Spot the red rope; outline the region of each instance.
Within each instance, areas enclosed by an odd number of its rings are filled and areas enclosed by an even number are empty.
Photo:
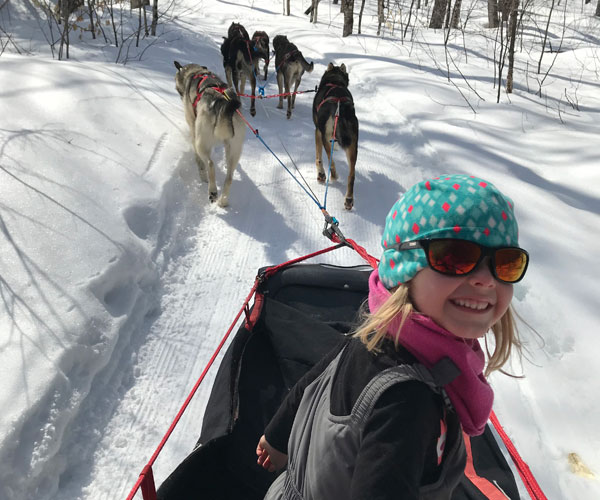
[[[131,500],[135,495],[143,482],[150,490],[154,490],[154,482],[151,468],[188,406],[205,376],[208,370],[212,365],[217,356],[244,310],[247,305],[254,294],[259,284],[259,280],[257,277],[251,291],[244,302],[243,306],[237,314],[202,373],[180,409],[160,443],[147,464],[142,471],[137,481],[128,496],[126,500]],[[143,489],[143,496],[144,500],[154,500],[157,494],[153,494],[146,495],[146,489]]]
[[[511,457],[530,496],[534,500],[547,500],[547,498],[536,481],[528,465],[523,460],[508,436],[502,427],[495,413],[492,411],[490,419],[495,428],[505,445]]]
[[[125,500],[132,500],[141,486],[144,500],[156,500],[156,493],[154,480],[152,471],[152,467],[166,443],[198,389],[206,374],[222,348],[240,317],[247,307],[249,302],[254,295],[260,283],[265,277],[269,277],[283,268],[302,261],[328,252],[341,247],[341,243],[321,250],[266,269],[264,276],[257,277],[251,290],[238,313],[201,374],[155,451],[148,462],[142,470],[134,486]]]

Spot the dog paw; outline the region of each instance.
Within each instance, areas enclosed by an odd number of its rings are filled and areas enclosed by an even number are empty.
[[[317,181],[320,183],[325,183],[326,179],[326,176],[324,172],[319,172],[317,177]]]
[[[292,112],[288,110],[286,114],[287,119],[290,119],[292,114]]]
[[[213,203],[217,200],[218,194],[217,192],[209,192],[209,200],[212,204]]]
[[[256,110],[253,108],[251,108],[250,111],[251,116],[253,116],[253,118],[256,114]]]
[[[331,176],[332,180],[336,180],[338,179],[338,175],[336,171],[332,166],[331,172]]]
[[[283,108],[283,104],[281,103],[280,102],[277,106],[278,109],[282,109]]]
[[[353,204],[354,202],[353,198],[346,198],[345,200],[344,207],[346,210],[350,210],[353,208]]]
[[[227,197],[221,196],[218,201],[218,206],[223,208],[228,206],[228,201]]]

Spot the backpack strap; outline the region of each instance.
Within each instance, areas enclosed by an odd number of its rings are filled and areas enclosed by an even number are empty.
[[[384,370],[370,381],[359,396],[352,410],[352,423],[359,426],[372,411],[375,404],[379,398],[384,392],[395,384],[413,380],[419,381],[426,384],[437,394],[441,395],[447,408],[452,409],[451,402],[443,387],[452,381],[461,373],[451,359],[446,357],[442,359],[430,369],[419,363],[413,364],[401,364]]]

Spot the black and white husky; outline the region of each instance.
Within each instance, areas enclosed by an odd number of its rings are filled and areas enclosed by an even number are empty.
[[[314,66],[313,61],[309,64],[295,44],[291,43],[285,35],[276,35],[273,40],[273,46],[275,53],[275,62],[279,94],[283,94],[283,88],[287,96],[288,107],[286,117],[291,119],[292,111],[295,106],[295,94],[301,82],[301,78],[305,71],[312,72]],[[279,96],[278,109],[283,109],[283,96]],[[292,84],[294,87],[292,91]]]
[[[349,80],[345,65],[336,66],[330,63],[323,75],[313,102],[313,119],[315,126],[316,163],[318,174],[317,180],[325,183],[326,175],[323,167],[322,154],[323,147],[326,151],[328,160],[331,156],[331,140],[335,126],[335,141],[345,150],[349,170],[345,200],[345,209],[351,210],[354,203],[354,193],[355,167],[357,159],[359,126],[355,111],[352,95],[348,89]],[[331,159],[331,177],[336,180],[337,174],[334,161]]]
[[[190,128],[197,163],[202,181],[208,182],[209,201],[213,202],[217,200],[217,190],[214,164],[211,158],[212,149],[219,143],[224,143],[227,172],[221,196],[218,201],[220,207],[228,206],[228,198],[234,172],[241,156],[245,135],[245,124],[237,112],[241,105],[239,98],[233,88],[226,88],[225,83],[205,67],[197,64],[190,64],[183,66],[178,62],[173,61],[177,70],[175,78],[176,88],[182,99],[186,121]]]
[[[266,79],[269,54],[269,36],[263,31],[256,31],[251,40],[246,30],[241,24],[232,22],[228,30],[228,36],[223,38],[223,42],[221,46],[221,53],[223,57],[223,64],[228,85],[234,87],[238,93],[244,94],[246,80],[250,80],[251,94],[250,114],[255,117],[256,111],[255,103],[256,89],[256,81],[260,59],[265,60],[265,79]]]

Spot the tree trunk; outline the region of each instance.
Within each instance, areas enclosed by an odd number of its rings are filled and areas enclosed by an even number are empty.
[[[448,0],[435,0],[432,12],[429,28],[438,29],[443,27],[444,18],[446,13]]]
[[[498,5],[498,0],[488,0],[488,28],[496,28],[499,26]]]
[[[462,0],[455,0],[455,3],[452,12],[451,22],[451,26],[454,30],[459,28],[460,20],[461,6]]]
[[[549,26],[555,4],[555,0],[552,0],[552,5],[551,3],[550,11],[548,16],[547,23],[543,38],[541,50],[540,57],[538,64],[537,73],[539,74],[541,70],[541,66],[545,48],[547,40],[549,28]]]
[[[358,34],[361,34],[361,28],[363,12],[364,12],[365,0],[362,0],[361,2],[361,6],[359,15]]]
[[[93,39],[97,38],[96,37],[95,29],[95,24],[93,14],[94,12],[92,4],[92,0],[88,0],[88,12],[90,19],[90,27]]]
[[[311,10],[310,17],[310,22],[315,24],[317,23],[318,9],[319,0],[312,0]]]
[[[156,29],[158,21],[158,0],[154,0],[153,2],[152,13],[151,34],[152,36],[156,36]]]
[[[352,34],[353,26],[353,20],[354,0],[342,0],[341,4],[344,15],[343,38]]]
[[[385,19],[384,14],[384,0],[377,0],[378,18],[378,23],[377,36],[379,36],[381,32],[381,28],[383,24]]]
[[[507,93],[512,93],[513,89],[513,76],[514,60],[515,42],[517,30],[517,25],[519,0],[512,0],[510,8],[508,34],[509,38],[508,59],[507,79],[506,88]]]
[[[599,0],[597,6],[596,10],[595,15],[596,16],[600,17],[600,0]]]

